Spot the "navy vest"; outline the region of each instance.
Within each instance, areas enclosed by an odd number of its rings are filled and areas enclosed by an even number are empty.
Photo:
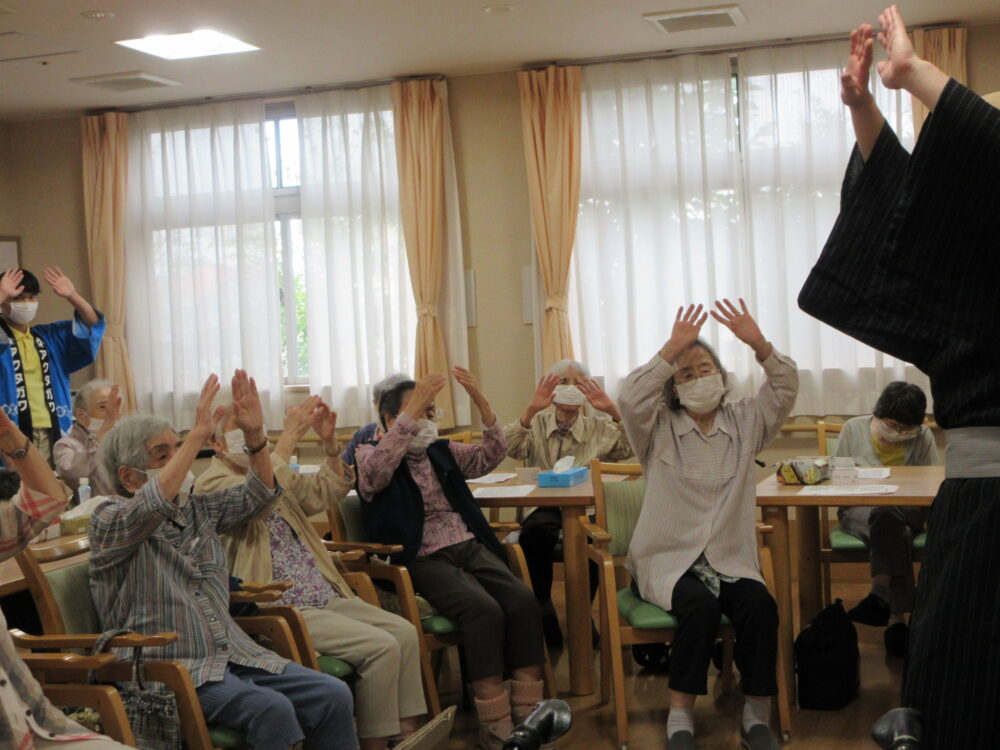
[[[393,556],[392,563],[407,564],[418,554],[422,542],[425,515],[423,498],[404,457],[388,485],[369,501],[360,502],[362,519],[367,537],[370,541],[385,544],[401,544],[404,548],[402,553]],[[507,557],[471,492],[449,448],[449,439],[439,439],[427,447],[427,455],[444,494],[453,510],[459,513],[469,530],[480,543],[505,562]]]

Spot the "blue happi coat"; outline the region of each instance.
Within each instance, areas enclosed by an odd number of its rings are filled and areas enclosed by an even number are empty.
[[[69,375],[93,363],[104,333],[106,324],[103,314],[98,312],[99,321],[93,326],[88,328],[76,314],[73,319],[31,326],[30,331],[44,341],[49,355],[49,366],[60,434],[68,432],[73,422]],[[0,407],[13,422],[18,423],[18,404],[11,347],[16,347],[17,343],[0,328]]]

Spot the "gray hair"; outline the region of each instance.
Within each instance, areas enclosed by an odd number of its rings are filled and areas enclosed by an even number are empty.
[[[131,415],[123,418],[106,434],[100,445],[98,453],[98,463],[110,485],[121,495],[129,495],[128,490],[122,485],[118,475],[118,469],[122,466],[143,470],[148,466],[149,458],[146,445],[153,438],[172,427],[168,421],[162,418],[148,415]]]
[[[74,398],[73,405],[74,410],[79,409],[86,411],[89,407],[89,403],[94,394],[98,391],[104,388],[113,388],[115,384],[111,381],[106,379],[93,379],[81,387],[77,392]]]
[[[372,386],[372,400],[377,406],[382,394],[400,383],[413,380],[409,375],[402,373],[394,373],[384,378],[376,383]]]
[[[584,377],[591,377],[589,369],[582,363],[578,361],[569,359],[564,359],[557,362],[551,366],[549,373],[561,376],[564,375],[567,370],[571,369],[575,370]]]

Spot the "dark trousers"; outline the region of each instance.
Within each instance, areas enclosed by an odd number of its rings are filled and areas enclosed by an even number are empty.
[[[535,595],[541,603],[550,601],[556,548],[562,529],[561,509],[549,507],[535,509],[523,522],[518,541],[524,553]],[[589,561],[590,596],[592,600],[598,587],[598,569],[594,561]]]
[[[733,624],[735,632],[734,660],[740,672],[743,694],[754,696],[771,696],[777,693],[776,668],[778,616],[776,603],[762,583],[748,579],[740,579],[734,583],[721,582],[720,594],[717,599],[694,574],[687,572],[675,585],[672,596],[672,612],[679,622],[671,647],[669,687],[673,690],[691,694],[707,694],[707,674],[722,614],[726,615]]]
[[[441,549],[427,557],[417,557],[407,565],[416,590],[444,615],[457,622],[462,633],[469,680],[477,680],[505,673],[520,668],[542,664],[544,659],[540,608],[531,591],[491,552],[474,539]]]

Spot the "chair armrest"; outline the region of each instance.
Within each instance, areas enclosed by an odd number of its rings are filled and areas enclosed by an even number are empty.
[[[372,543],[324,541],[328,551],[335,552],[342,552],[354,550],[360,550],[367,554],[372,554],[381,556],[385,556],[402,553],[404,547],[398,544],[392,545]]]
[[[84,706],[92,709],[99,713],[104,734],[127,747],[136,747],[136,741],[131,729],[120,695],[114,687],[107,685],[62,684],[49,683],[43,686],[43,692],[54,706]]]
[[[252,603],[263,604],[275,602],[282,598],[282,593],[277,591],[262,592],[258,593],[241,591],[231,591],[229,600],[230,604],[237,604]]]
[[[62,653],[27,654],[22,657],[22,661],[32,670],[41,670],[57,668],[61,669],[68,668],[85,670],[98,669],[116,661],[116,657],[110,653],[102,653],[90,656],[62,652]]]
[[[584,516],[579,516],[579,522],[588,540],[596,546],[603,548],[607,547],[611,540],[611,535],[605,530],[589,520]]]
[[[491,529],[496,533],[502,533],[505,535],[521,529],[521,524],[516,522],[490,522]]]
[[[234,620],[246,634],[253,636],[262,636],[270,642],[266,646],[282,657],[300,664],[304,663],[288,621],[284,616],[276,615],[261,614],[234,618]]]
[[[366,573],[359,571],[353,571],[342,574],[345,580],[351,588],[354,593],[363,601],[373,606],[380,608],[382,606],[375,587],[371,579]]]
[[[758,522],[755,527],[757,532],[760,534],[768,534],[773,533],[774,529],[772,525],[761,523]]]
[[[360,549],[354,549],[333,553],[332,554],[336,556],[336,560],[343,564],[358,562],[363,562],[367,559],[368,553]]]
[[[15,644],[19,648],[31,650],[44,649],[77,649],[92,648],[102,634],[29,635],[17,629],[12,629],[10,633]],[[165,632],[149,635],[132,633],[115,636],[109,640],[108,646],[117,648],[160,647],[174,643],[180,638],[177,632]]]
[[[238,591],[252,593],[261,593],[277,591],[282,593],[292,588],[294,582],[290,581],[275,581],[268,583],[242,582]]]

